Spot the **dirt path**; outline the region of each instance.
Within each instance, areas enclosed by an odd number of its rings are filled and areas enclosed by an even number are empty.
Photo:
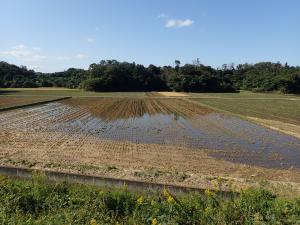
[[[159,95],[167,97],[188,97],[189,95],[187,93],[173,92],[155,92]]]
[[[248,100],[285,100],[296,101],[300,101],[300,98],[282,98],[266,97],[262,97],[258,98],[252,97],[230,97],[208,96],[200,96],[198,97],[188,96],[189,99],[230,99],[235,100],[235,99],[239,100],[243,99]]]

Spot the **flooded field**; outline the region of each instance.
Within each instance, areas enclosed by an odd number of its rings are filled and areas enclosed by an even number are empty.
[[[151,157],[158,162],[163,151],[174,149],[174,153],[182,149],[193,152],[201,151],[210,156],[233,162],[271,168],[300,168],[300,139],[280,133],[240,119],[215,112],[210,109],[196,105],[181,99],[121,98],[73,98],[68,100],[0,113],[0,151],[3,158],[19,155],[24,158],[37,158],[41,160],[58,158],[58,160],[64,155],[66,159],[77,161],[81,159],[85,162],[96,162],[101,159],[109,157],[124,161],[130,158],[140,160],[144,157]],[[178,164],[181,159],[187,163],[190,159],[183,155],[175,159]],[[197,160],[192,162],[197,165]],[[152,155],[151,151],[156,151]],[[170,160],[174,157],[170,155]]]

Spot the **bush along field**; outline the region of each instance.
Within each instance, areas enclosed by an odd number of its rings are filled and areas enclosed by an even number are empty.
[[[163,224],[270,224],[300,224],[300,199],[287,200],[279,198],[264,189],[248,189],[243,191],[238,195],[232,193],[225,197],[221,195],[222,181],[220,177],[216,183],[216,191],[207,190],[202,194],[198,193],[178,194],[176,196],[165,189],[161,192],[130,192],[126,187],[109,189],[85,185],[62,183],[50,183],[46,181],[44,176],[40,174],[35,174],[32,180],[19,180],[1,177],[0,182],[0,224],[88,224],[92,225],[103,224],[150,224],[154,225]]]

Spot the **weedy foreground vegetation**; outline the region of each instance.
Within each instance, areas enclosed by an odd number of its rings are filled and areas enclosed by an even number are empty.
[[[62,183],[48,183],[42,174],[35,174],[32,180],[17,180],[1,176],[0,183],[0,224],[88,224],[92,225],[101,224],[174,224],[295,224],[300,224],[300,199],[289,200],[280,198],[263,189],[250,189],[242,191],[239,195],[232,193],[225,197],[220,192],[207,190],[203,194],[197,193],[180,194],[176,196],[165,189],[161,192],[130,192],[126,187],[109,189],[85,185]],[[221,188],[222,180],[218,179],[217,187]]]

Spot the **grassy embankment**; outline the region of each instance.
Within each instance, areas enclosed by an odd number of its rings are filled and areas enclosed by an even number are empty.
[[[1,177],[0,182],[0,224],[7,224],[88,224],[92,225],[103,224],[150,224],[154,225],[163,224],[281,224],[300,224],[300,199],[289,200],[276,197],[269,192],[262,189],[249,189],[244,191],[238,196],[233,194],[226,198],[215,192],[206,190],[204,194],[195,193],[183,194],[175,196],[166,190],[162,193],[152,192],[129,192],[125,186],[120,189],[108,189],[85,185],[62,183],[47,183],[42,175],[35,175],[33,180],[18,180]],[[222,180],[219,178],[215,186],[222,187]]]

